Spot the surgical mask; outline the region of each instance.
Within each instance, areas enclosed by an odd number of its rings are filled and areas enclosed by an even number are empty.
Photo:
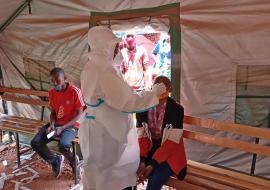
[[[62,86],[60,85],[53,85],[53,88],[57,91],[61,91],[62,90]]]

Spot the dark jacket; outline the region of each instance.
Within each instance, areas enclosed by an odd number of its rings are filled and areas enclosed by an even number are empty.
[[[173,172],[177,175],[180,180],[184,179],[186,172],[187,163],[183,141],[183,137],[181,137],[179,142],[177,143],[168,139],[161,145],[161,139],[156,140],[152,140],[147,136],[139,136],[139,140],[141,161],[151,165],[155,168],[156,167],[163,162],[167,162]],[[173,127],[171,128],[183,129],[183,125],[184,111],[183,107],[175,102],[172,98],[168,98],[167,101],[162,127],[162,134],[165,127],[169,125]],[[139,128],[144,126],[148,126],[148,112],[144,112],[136,114],[137,122],[137,127]]]

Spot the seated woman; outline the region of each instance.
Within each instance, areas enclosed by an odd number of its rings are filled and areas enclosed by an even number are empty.
[[[160,190],[172,175],[176,175],[182,181],[186,175],[187,163],[182,135],[184,111],[183,107],[175,102],[172,98],[168,97],[168,95],[171,90],[171,81],[166,77],[160,76],[155,79],[155,84],[160,83],[164,83],[166,87],[167,91],[160,99],[159,104],[157,107],[149,111],[136,114],[140,152],[140,164],[137,172],[138,178],[138,183],[144,182],[148,177],[148,182],[146,190]]]

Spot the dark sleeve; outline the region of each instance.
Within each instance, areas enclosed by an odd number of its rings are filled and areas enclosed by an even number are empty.
[[[178,125],[180,129],[183,129],[183,125],[184,115],[184,110],[183,106],[182,106],[178,104],[177,105],[177,127]]]
[[[142,127],[142,123],[144,122],[148,122],[144,120],[146,119],[144,118],[147,118],[147,113],[149,112],[139,112],[141,113],[136,113],[136,122],[137,120],[136,125],[137,128]]]
[[[175,103],[171,104],[170,108],[169,112],[170,111],[169,117],[170,117],[169,121],[171,122],[174,128],[183,129],[183,125],[184,113],[184,109],[180,104],[173,102]]]

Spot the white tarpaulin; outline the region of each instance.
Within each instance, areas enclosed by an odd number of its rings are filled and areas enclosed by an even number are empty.
[[[241,66],[245,65],[250,66],[250,71],[252,71],[252,66],[265,65],[270,69],[269,57],[270,37],[269,39],[270,27],[270,2],[266,0],[257,1],[253,0],[221,0],[217,1],[195,0],[183,0],[181,6],[181,27],[182,35],[181,52],[182,60],[181,67],[182,71],[181,76],[181,102],[185,108],[185,113],[189,115],[204,117],[233,122],[235,121],[235,112],[236,108],[237,87],[241,86],[237,80],[237,74]],[[192,142],[188,142],[188,149],[189,155],[192,159],[201,161],[206,163],[222,165],[249,173],[252,159],[252,155],[233,150],[227,150],[213,146]],[[259,156],[255,172],[256,175],[267,175],[269,178],[269,159]],[[241,138],[254,142],[255,140],[224,133],[223,135],[237,139]],[[265,68],[252,73],[258,76],[264,75]],[[269,103],[265,99],[260,103],[269,108]],[[263,78],[256,77],[258,83],[265,83]],[[248,85],[246,91],[253,88],[257,85]],[[251,99],[242,99],[238,101],[246,100],[248,103]],[[253,104],[257,108],[263,105]],[[269,83],[263,88],[269,88]],[[266,112],[264,117],[269,116]],[[246,123],[251,124],[256,123],[253,119],[253,123]]]

